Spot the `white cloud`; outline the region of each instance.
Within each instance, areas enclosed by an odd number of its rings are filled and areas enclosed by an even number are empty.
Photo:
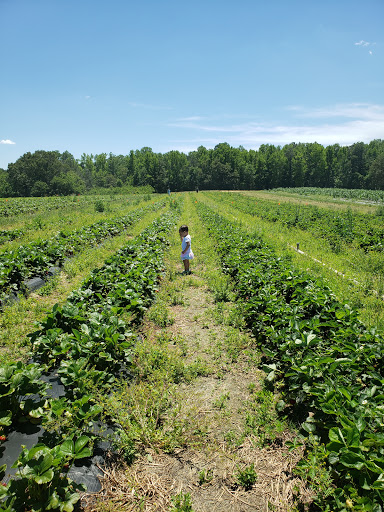
[[[366,48],[369,47],[374,46],[377,44],[375,43],[368,42],[366,41],[362,40],[353,44],[356,46],[358,46]],[[367,52],[371,55],[373,55],[373,51],[371,50],[370,50]]]
[[[4,140],[0,140],[0,144],[7,145],[12,145],[16,144],[16,143],[8,139]]]
[[[206,119],[204,118],[206,117],[198,116],[189,116],[191,117],[187,117],[178,119],[179,122],[199,121]]]
[[[300,106],[290,107],[285,111],[291,111],[291,115],[283,122],[272,123],[268,122],[250,122],[235,124],[229,124],[209,123],[205,117],[205,122],[193,121],[178,121],[167,125],[183,129],[192,136],[174,141],[180,143],[181,147],[190,147],[202,145],[212,146],[222,142],[227,142],[234,146],[242,145],[249,148],[255,148],[263,144],[284,145],[293,142],[301,143],[317,142],[323,145],[339,144],[344,145],[350,145],[356,142],[369,142],[374,139],[383,138],[384,128],[384,105],[357,104],[340,104],[323,108],[308,109]],[[306,122],[298,122],[300,119]]]
[[[337,104],[327,107],[309,109],[302,107],[294,107],[298,117],[320,118],[324,117],[333,118],[351,118],[370,119],[368,120],[377,119],[382,120],[384,117],[384,106],[366,103],[351,103],[347,104]]]

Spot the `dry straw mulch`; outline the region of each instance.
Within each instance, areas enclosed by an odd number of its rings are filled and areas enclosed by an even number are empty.
[[[83,507],[86,512],[132,512],[136,511],[149,512],[169,512],[172,507],[172,497],[180,493],[191,495],[193,512],[249,512],[253,511],[268,512],[288,512],[294,504],[299,490],[301,504],[310,503],[311,495],[301,480],[292,474],[292,469],[300,457],[300,453],[288,453],[285,448],[256,449],[250,439],[234,453],[227,453],[223,450],[207,453],[196,451],[181,450],[171,455],[163,453],[149,453],[130,466],[103,468],[102,490],[94,496],[83,496]],[[257,479],[251,490],[245,491],[236,481],[236,470],[253,463],[257,474]],[[208,482],[200,484],[199,472],[210,469],[212,473],[212,479]]]

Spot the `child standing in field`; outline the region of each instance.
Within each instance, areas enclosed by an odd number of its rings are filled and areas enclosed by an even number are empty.
[[[194,258],[194,255],[192,251],[191,244],[191,238],[188,232],[188,226],[182,225],[179,230],[180,237],[182,242],[182,247],[181,258],[183,262],[184,266],[184,270],[183,275],[187,275],[191,274],[190,269],[190,260]]]

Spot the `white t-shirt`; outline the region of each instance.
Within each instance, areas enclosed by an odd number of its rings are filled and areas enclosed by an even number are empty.
[[[189,259],[194,259],[194,255],[192,250],[191,247],[191,239],[190,235],[187,235],[183,238],[182,243],[182,252],[186,251],[183,255],[183,253],[181,254],[181,258],[182,260]],[[190,243],[188,250],[186,250],[187,244],[189,241],[189,245]]]
[[[182,241],[182,251],[186,251],[185,250],[187,246],[188,241],[190,245],[189,248],[190,251],[191,247],[191,238],[189,234],[185,236]]]

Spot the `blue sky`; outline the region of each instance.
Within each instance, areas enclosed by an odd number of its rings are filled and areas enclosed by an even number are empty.
[[[188,152],[202,145],[210,149],[220,142],[257,149],[261,144],[283,145],[292,142],[318,142],[324,145],[336,143],[346,145],[384,137],[384,0],[232,0],[195,0],[191,2],[167,0],[0,0],[0,167],[5,168],[26,152],[40,150],[67,150],[79,159],[82,153],[93,154],[104,153],[125,154],[145,146],[162,153],[172,150]]]

